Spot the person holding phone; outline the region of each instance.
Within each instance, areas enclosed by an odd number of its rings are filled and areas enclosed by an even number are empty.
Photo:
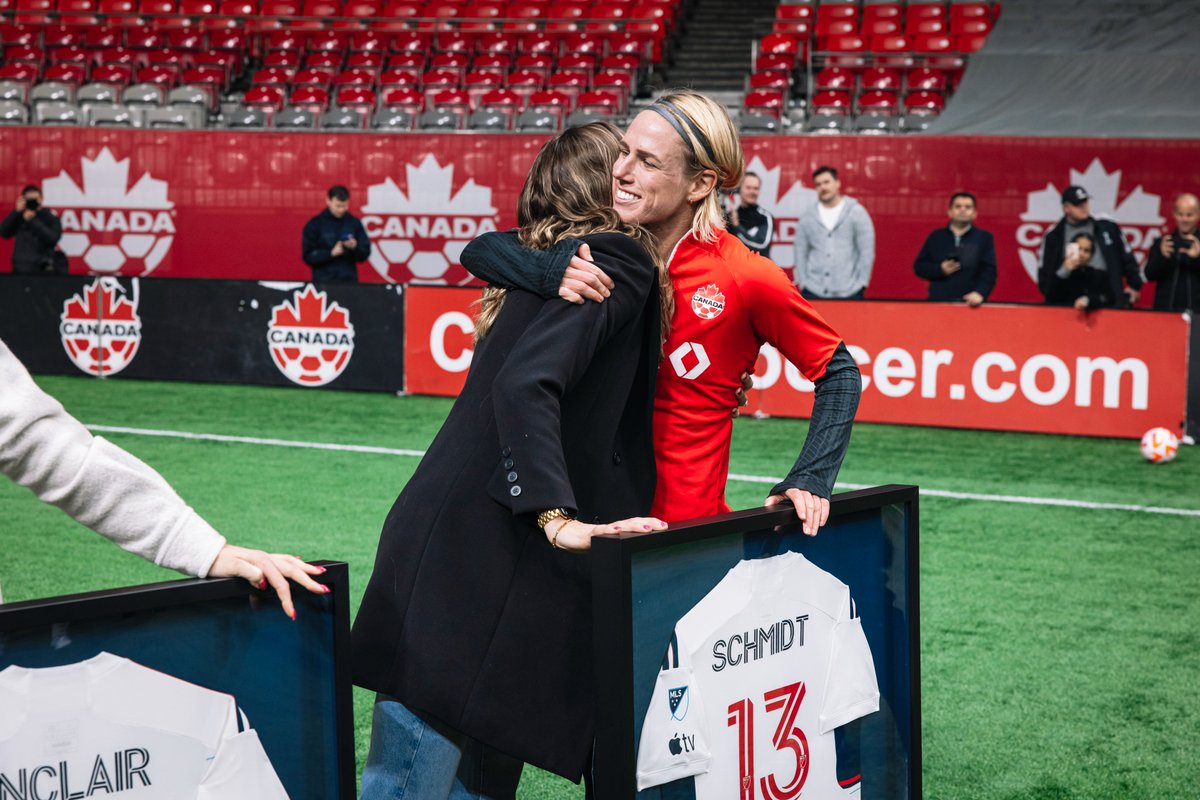
[[[55,256],[55,249],[62,235],[62,227],[59,218],[44,205],[39,187],[35,185],[27,185],[16,200],[15,208],[0,223],[0,237],[14,240],[12,255],[12,272],[19,274],[28,274],[60,271]]]
[[[335,185],[328,190],[326,198],[326,209],[311,219],[304,227],[302,235],[302,258],[312,269],[312,283],[349,282],[358,282],[357,264],[367,259],[371,252],[371,244],[359,219],[349,212],[350,193],[345,186]]]
[[[1200,202],[1195,194],[1185,193],[1176,198],[1173,209],[1176,226],[1175,230],[1162,236],[1151,245],[1145,267],[1146,280],[1156,281],[1153,309],[1171,311],[1200,310],[1200,238],[1197,227],[1200,216]]]
[[[1064,217],[1045,234],[1038,278],[1039,288],[1049,305],[1073,306],[1083,293],[1092,296],[1091,308],[1095,308],[1097,302],[1109,307],[1129,307],[1137,302],[1143,282],[1137,262],[1117,223],[1106,219],[1095,219],[1090,212],[1090,196],[1084,187],[1071,185],[1062,194]],[[1085,269],[1068,251],[1068,245],[1077,242],[1080,233],[1089,235],[1094,245]]]
[[[951,196],[948,206],[949,224],[930,233],[915,260],[914,269],[917,276],[929,282],[928,300],[941,302],[962,302],[973,307],[982,305],[996,284],[997,268],[993,234],[974,226],[977,213],[976,197],[969,192],[959,191]]]

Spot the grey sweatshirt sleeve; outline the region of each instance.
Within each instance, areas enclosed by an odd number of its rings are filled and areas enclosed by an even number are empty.
[[[855,241],[857,256],[854,271],[861,282],[861,286],[864,290],[869,286],[875,258],[875,233],[872,220],[865,207],[860,204],[855,207]]]
[[[831,497],[837,475],[849,445],[853,422],[861,393],[861,377],[857,366],[843,342],[839,344],[822,377],[815,382],[814,406],[807,436],[801,452],[788,476],[771,490],[770,495],[782,495],[788,488],[799,488],[824,498]]]
[[[537,250],[523,247],[518,240],[516,230],[490,232],[477,237],[469,243],[460,256],[461,263],[475,276],[493,285],[508,289],[525,289],[545,299],[557,297],[559,288],[570,261],[583,242],[569,237],[546,250]]]
[[[42,499],[126,550],[162,566],[205,578],[226,540],[178,496],[162,476],[139,459],[102,438],[94,436],[51,397],[41,390],[6,345],[0,340],[0,471]]]

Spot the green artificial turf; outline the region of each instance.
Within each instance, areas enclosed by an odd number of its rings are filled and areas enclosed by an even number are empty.
[[[925,796],[931,799],[1191,797],[1200,765],[1200,633],[1200,517],[925,496],[920,515],[922,696]],[[365,588],[382,519],[418,460],[410,457],[105,433],[108,438],[155,466],[199,512],[237,544],[349,562],[354,606]],[[1188,447],[1168,466],[1144,465],[1133,441],[859,425],[839,480],[851,484],[915,483],[932,490],[1198,509],[1198,453]],[[58,377],[38,380],[85,423],[421,450],[427,445],[451,405],[448,400],[367,394]],[[137,584],[175,576],[122,552],[10,483],[0,482],[0,587],[9,601]],[[733,474],[775,477],[786,473],[808,427],[801,421],[743,419],[734,424]],[[582,797],[582,789],[530,768],[521,783],[522,800]],[[369,741],[370,695],[355,690],[356,744],[360,768]],[[769,486],[761,482],[731,481],[727,496],[735,508],[760,504]]]

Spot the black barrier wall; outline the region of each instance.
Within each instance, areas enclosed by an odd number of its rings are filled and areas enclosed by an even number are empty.
[[[154,379],[399,392],[404,386],[403,351],[404,288],[391,285],[327,285],[272,282],[0,275],[0,335],[31,372],[47,374],[80,374]]]

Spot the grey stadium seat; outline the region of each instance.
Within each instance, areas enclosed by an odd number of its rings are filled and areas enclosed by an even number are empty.
[[[418,115],[417,126],[419,130],[431,130],[454,131],[459,129],[459,116],[451,111],[434,109]]]
[[[396,108],[385,108],[376,112],[371,126],[376,130],[393,131],[408,131],[413,127],[412,116],[408,111]]]
[[[577,110],[568,115],[564,124],[565,128],[570,128],[577,127],[595,122],[606,121],[611,121],[611,117],[608,117],[584,110]]]
[[[468,119],[467,126],[470,130],[491,131],[508,131],[508,116],[501,111],[489,109],[481,109],[472,113]]]
[[[780,123],[776,118],[768,114],[742,113],[738,119],[738,128],[740,133],[751,135],[776,134],[780,132]]]
[[[9,81],[0,81],[0,101],[7,100],[11,100],[20,102],[24,104],[28,98],[28,88],[26,84],[18,81]]]
[[[171,106],[166,107],[151,108],[146,111],[143,122],[144,126],[150,128],[189,129],[197,127],[195,115],[188,109]]]
[[[128,106],[150,106],[154,107],[162,105],[164,101],[164,91],[162,87],[156,84],[146,83],[139,83],[127,87],[122,94],[122,102]]]
[[[854,132],[865,134],[891,134],[899,131],[899,121],[895,116],[887,114],[879,114],[865,113],[859,115],[854,122]]]
[[[814,114],[806,121],[805,130],[811,133],[819,135],[824,134],[830,134],[835,135],[848,132],[849,126],[849,119],[842,115]]]
[[[133,127],[135,120],[129,109],[123,105],[86,105],[83,110],[86,124],[97,127]]]
[[[557,128],[557,120],[554,114],[545,111],[527,110],[518,115],[514,127],[517,132],[555,132]]]
[[[312,130],[315,126],[315,115],[309,109],[292,108],[288,107],[274,115],[273,127],[285,130]]]
[[[259,108],[238,107],[225,117],[225,125],[230,128],[253,129],[266,128],[267,119],[265,111]]]
[[[67,126],[80,124],[81,116],[78,107],[74,104],[56,101],[39,103],[34,109],[34,124],[43,125],[60,125]]]
[[[29,117],[29,113],[27,107],[21,102],[14,100],[0,100],[0,125],[22,125],[27,124]]]
[[[45,81],[32,87],[29,94],[29,105],[35,105],[42,102],[75,102],[75,92],[72,86],[58,81]]]
[[[191,85],[183,85],[169,91],[166,100],[167,104],[173,108],[190,114],[192,119],[189,127],[200,128],[206,126],[211,100],[210,95],[204,89]]]
[[[321,115],[320,124],[321,129],[342,130],[358,130],[362,128],[362,115],[357,111],[341,108],[335,108]]]
[[[92,104],[112,105],[118,103],[118,89],[112,85],[99,83],[81,85],[76,94],[76,101],[80,106]]]

